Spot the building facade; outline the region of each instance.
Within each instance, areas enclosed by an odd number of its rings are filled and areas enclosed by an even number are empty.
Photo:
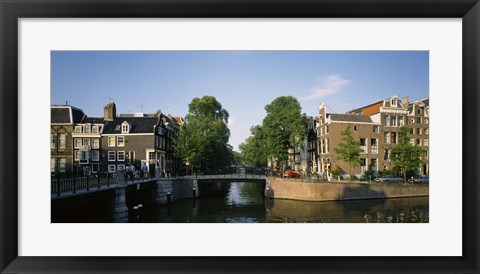
[[[323,175],[325,179],[331,179],[333,170],[340,170],[347,174],[359,174],[363,173],[367,170],[378,171],[378,169],[383,163],[381,156],[381,151],[382,143],[380,130],[381,124],[373,121],[370,116],[350,114],[331,114],[326,112],[326,106],[323,102],[319,107],[319,112],[317,128],[317,133],[319,142],[318,149],[319,161],[318,172]],[[359,141],[361,150],[360,156],[361,166],[352,167],[346,162],[342,160],[338,160],[338,156],[333,149],[337,148],[342,141],[342,132],[349,127],[353,139]]]
[[[74,154],[73,147],[74,147],[72,135],[74,130],[74,126],[81,121],[85,115],[81,109],[66,105],[64,106],[55,105],[51,107],[51,132],[50,136],[51,144],[51,173],[72,173],[76,171],[76,166],[74,160]]]
[[[183,120],[180,116],[174,117],[170,115],[166,116],[159,111],[154,114],[145,114],[141,113],[117,115],[116,106],[114,102],[105,105],[103,117],[87,117],[80,109],[70,106],[51,106],[52,121],[51,126],[51,172],[61,172],[74,171],[78,174],[89,175],[108,173],[113,173],[121,169],[126,169],[126,165],[133,165],[137,170],[145,167],[153,177],[155,169],[164,175],[174,174],[180,167],[181,162],[174,157],[173,139],[179,132],[179,127]]]

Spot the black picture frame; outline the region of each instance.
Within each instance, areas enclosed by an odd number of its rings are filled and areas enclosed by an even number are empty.
[[[479,273],[479,205],[478,169],[479,96],[479,33],[480,6],[477,0],[415,0],[411,1],[393,0],[263,0],[259,1],[247,0],[146,0],[142,1],[128,0],[119,1],[65,0],[0,0],[1,31],[0,116],[0,219],[0,273],[195,273],[308,273],[331,273],[335,272],[368,273]],[[462,107],[463,195],[462,213],[463,221],[463,256],[455,257],[22,257],[18,256],[18,151],[18,19],[23,18],[77,18],[198,17],[223,18],[234,17],[278,18],[287,17],[295,18],[312,17],[365,18],[462,18],[463,54],[463,81],[462,106],[451,106],[456,109]],[[268,256],[268,247],[264,249]]]

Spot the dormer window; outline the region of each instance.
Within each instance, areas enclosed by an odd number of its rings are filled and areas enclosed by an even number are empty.
[[[396,108],[397,105],[397,101],[399,100],[395,99],[391,99],[391,106],[395,106]]]
[[[124,133],[129,133],[129,124],[127,122],[123,122],[121,126],[121,131],[124,135]]]

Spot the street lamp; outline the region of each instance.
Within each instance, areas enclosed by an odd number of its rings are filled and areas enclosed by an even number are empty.
[[[185,164],[186,164],[186,174],[188,177],[188,171],[189,163],[187,160]]]

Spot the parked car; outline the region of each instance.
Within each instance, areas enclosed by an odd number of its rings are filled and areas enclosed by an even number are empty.
[[[286,178],[299,178],[301,177],[299,172],[298,172],[294,170],[287,170],[283,172],[285,173],[284,174],[283,177]]]
[[[399,176],[393,175],[387,175],[387,176],[376,178],[375,181],[379,182],[383,182],[387,183],[390,182],[403,182],[403,178]]]
[[[419,177],[414,177],[413,180],[411,179],[408,181],[415,183],[428,183],[429,181],[429,177],[427,176],[417,176]]]

